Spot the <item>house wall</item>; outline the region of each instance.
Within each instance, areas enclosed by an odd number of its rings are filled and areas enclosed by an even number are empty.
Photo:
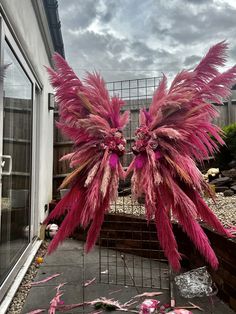
[[[15,37],[19,42],[23,53],[38,83],[36,96],[37,128],[37,155],[36,170],[35,213],[36,224],[39,228],[39,223],[45,218],[45,205],[49,203],[52,197],[52,175],[53,153],[53,112],[48,110],[48,93],[52,92],[44,66],[50,66],[51,56],[53,52],[53,48],[49,33],[43,26],[47,26],[46,16],[43,9],[43,1],[31,0],[1,0],[1,5],[14,32]],[[36,235],[38,230],[34,230]]]

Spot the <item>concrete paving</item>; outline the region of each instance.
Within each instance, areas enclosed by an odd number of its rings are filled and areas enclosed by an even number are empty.
[[[166,265],[162,263],[159,265],[157,261],[151,261],[150,267],[150,260],[106,249],[101,250],[97,247],[90,253],[86,255],[83,254],[83,243],[69,239],[60,246],[56,252],[51,255],[46,257],[37,274],[35,281],[39,281],[57,273],[61,275],[45,283],[32,287],[28,296],[22,312],[24,314],[36,309],[48,309],[50,301],[55,295],[55,287],[60,283],[67,283],[62,289],[64,292],[62,299],[66,304],[71,304],[94,300],[96,298],[102,297],[113,298],[121,303],[125,303],[134,296],[143,292],[158,291],[164,292],[157,299],[164,303],[170,303],[169,279]],[[209,298],[205,298],[190,300],[183,299],[176,295],[177,305],[185,305],[190,301],[195,303],[203,308],[205,313],[227,314],[234,313],[228,306],[215,297],[210,302]],[[91,307],[87,307],[67,311],[66,313],[91,313],[95,310]],[[83,287],[83,282],[93,279],[95,276],[97,280],[87,287]],[[132,307],[136,310],[143,299],[140,299],[138,303]],[[192,313],[200,313],[197,309]]]

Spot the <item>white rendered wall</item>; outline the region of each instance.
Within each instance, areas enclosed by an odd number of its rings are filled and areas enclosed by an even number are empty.
[[[48,111],[48,93],[53,91],[49,83],[47,74],[44,66],[50,66],[50,58],[47,53],[45,46],[45,34],[42,34],[31,0],[1,0],[1,4],[20,43],[27,57],[32,65],[34,70],[42,84],[42,89],[38,94],[37,112],[38,134],[37,144],[38,148],[36,171],[36,196],[34,212],[35,211],[36,226],[44,219],[46,214],[44,208],[45,204],[49,203],[52,197],[52,184],[53,150],[53,111]],[[52,43],[49,42],[49,45],[52,49]],[[38,230],[33,233],[37,234]]]

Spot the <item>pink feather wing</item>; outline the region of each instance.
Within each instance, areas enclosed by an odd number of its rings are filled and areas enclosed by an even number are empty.
[[[170,263],[174,270],[180,270],[180,256],[177,250],[177,245],[172,231],[170,219],[174,216],[200,252],[214,269],[218,267],[218,261],[203,230],[195,219],[200,218],[220,233],[227,236],[231,236],[201,197],[204,191],[209,189],[196,165],[196,161],[201,162],[216,152],[219,146],[224,144],[221,135],[221,130],[211,122],[219,114],[211,102],[221,103],[230,93],[230,88],[236,81],[236,65],[222,74],[218,71],[218,67],[223,66],[225,62],[227,46],[226,42],[220,42],[211,48],[193,71],[184,70],[177,75],[168,89],[166,77],[164,75],[155,93],[148,112],[141,110],[140,115],[140,126],[136,132],[137,136],[133,149],[136,155],[128,170],[129,174],[133,170],[132,183],[132,191],[135,196],[145,195],[147,219],[155,219],[159,241]]]
[[[88,235],[86,249],[88,251],[93,247],[99,234],[100,229],[103,222],[104,213],[109,210],[110,203],[114,201],[117,195],[119,176],[124,176],[120,162],[119,157],[124,154],[125,148],[125,140],[122,134],[122,130],[128,121],[129,117],[129,112],[119,113],[124,103],[121,99],[115,97],[111,99],[106,88],[104,80],[96,73],[92,74],[88,73],[86,79],[82,82],[76,75],[64,59],[60,55],[55,54],[54,58],[56,70],[48,69],[51,83],[55,90],[55,96],[59,109],[59,121],[57,124],[64,135],[72,140],[74,144],[73,152],[63,158],[70,160],[70,166],[75,169],[64,181],[60,187],[68,187],[71,189],[58,204],[45,221],[47,223],[62,216],[63,221],[56,235],[49,246],[48,253],[53,252],[62,241],[67,237],[71,236],[76,228],[80,226],[84,228],[88,228]]]

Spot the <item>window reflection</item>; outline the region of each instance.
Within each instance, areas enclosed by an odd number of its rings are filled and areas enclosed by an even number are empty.
[[[3,81],[3,109],[4,113],[3,126],[3,134],[0,134],[0,138],[3,142],[3,155],[9,155],[12,159],[12,171],[11,175],[2,175],[2,191],[1,212],[0,255],[0,282],[3,281],[8,272],[15,263],[29,242],[30,208],[31,154],[32,116],[32,83],[26,75],[17,59],[6,42],[4,49],[4,64],[10,64],[7,69]]]

